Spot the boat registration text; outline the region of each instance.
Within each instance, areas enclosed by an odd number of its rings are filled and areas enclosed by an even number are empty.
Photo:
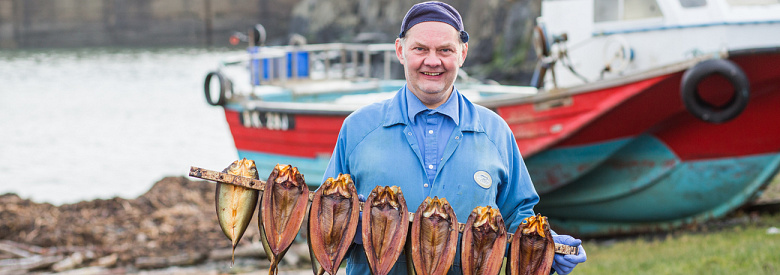
[[[242,126],[249,128],[265,128],[271,130],[281,130],[285,131],[294,129],[295,122],[294,115],[274,112],[265,112],[254,110],[243,110],[240,117]]]

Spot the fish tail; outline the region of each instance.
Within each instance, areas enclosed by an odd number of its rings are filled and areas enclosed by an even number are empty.
[[[269,268],[269,275],[276,275],[278,271],[278,266],[279,262],[275,259],[273,260],[272,261],[271,265]]]
[[[236,248],[235,244],[232,248],[231,265],[230,267],[232,268],[234,266],[235,258],[235,246]]]
[[[234,264],[235,260],[235,251],[238,241],[237,237],[236,239],[233,240],[232,247],[231,265],[230,267],[232,268]],[[232,227],[231,230],[234,237],[235,235],[235,227]]]

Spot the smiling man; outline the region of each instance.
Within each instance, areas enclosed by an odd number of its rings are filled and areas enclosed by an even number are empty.
[[[366,197],[377,186],[399,186],[410,210],[414,211],[427,197],[445,198],[450,201],[459,222],[464,224],[472,210],[478,206],[488,206],[499,209],[510,232],[514,232],[524,218],[534,215],[533,208],[539,200],[512,133],[505,121],[494,112],[470,102],[453,85],[468,53],[468,35],[464,28],[461,17],[453,7],[441,2],[425,2],[413,5],[403,20],[399,37],[395,42],[396,54],[405,71],[406,83],[393,98],[364,107],[352,113],[344,122],[323,180],[342,173],[351,175],[361,196]],[[579,247],[580,255],[555,256],[553,267],[558,273],[567,274],[579,263],[585,261],[586,257],[580,241],[566,235],[554,236],[555,242]],[[347,257],[347,274],[371,274],[362,245],[356,245]],[[402,254],[389,274],[406,274],[406,258]],[[448,274],[461,274],[459,250]],[[356,243],[362,243],[357,233]]]
[[[453,86],[459,70],[465,60],[468,49],[468,44],[462,41],[459,33],[447,23],[436,21],[416,22],[409,23],[414,26],[402,33],[395,43],[397,56],[404,68],[407,81],[407,89],[413,93],[428,109],[434,109],[446,102],[453,90]]]

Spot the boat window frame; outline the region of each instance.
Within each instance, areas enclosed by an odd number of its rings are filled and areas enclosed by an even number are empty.
[[[593,16],[594,24],[606,24],[620,22],[645,21],[646,20],[663,19],[664,14],[657,0],[593,0]],[[651,9],[642,11],[641,6],[646,6]],[[650,5],[643,5],[643,1]]]
[[[596,36],[607,35],[616,33],[631,32],[637,30],[652,29],[663,25],[667,15],[658,0],[593,0],[593,35]],[[604,2],[618,3],[618,9],[621,10],[626,9],[623,5],[627,1],[652,1],[656,10],[654,14],[657,14],[657,16],[643,18],[625,19],[622,11],[618,15],[619,18],[614,20],[604,20],[598,21],[597,15],[598,11],[598,3],[606,3]]]
[[[708,6],[708,4],[707,0],[678,0],[679,3],[681,7],[685,9],[698,8],[704,8]]]

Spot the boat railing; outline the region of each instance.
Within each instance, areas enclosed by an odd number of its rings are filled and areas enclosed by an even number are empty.
[[[223,61],[220,67],[233,66],[245,66],[250,74],[249,80],[251,84],[248,90],[241,89],[235,96],[246,95],[250,98],[267,100],[276,96],[290,100],[294,100],[299,97],[314,98],[336,98],[335,94],[346,96],[353,94],[363,94],[370,91],[381,92],[388,90],[396,90],[404,84],[403,72],[395,56],[395,45],[390,43],[378,44],[334,43],[312,44],[277,46],[251,46],[247,48],[248,54],[239,60]],[[538,89],[534,87],[519,87],[496,84],[486,84],[479,80],[472,78],[463,70],[459,70],[457,82],[463,92],[484,96],[510,95],[522,97],[536,93]],[[360,99],[367,102],[376,99],[372,97],[359,95]]]
[[[249,56],[248,65],[251,75],[251,82],[253,86],[267,85],[284,86],[296,84],[302,82],[318,80],[344,80],[355,81],[360,80],[383,79],[388,80],[392,78],[392,65],[395,52],[394,44],[363,44],[330,43],[326,44],[316,44],[262,47],[248,47]],[[374,70],[382,70],[375,74]]]

